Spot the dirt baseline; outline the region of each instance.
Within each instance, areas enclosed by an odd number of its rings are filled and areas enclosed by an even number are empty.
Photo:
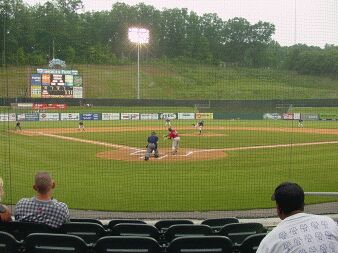
[[[76,128],[45,128],[43,129],[33,129],[18,131],[11,131],[15,133],[30,136],[43,136],[71,141],[86,143],[93,145],[98,145],[112,148],[113,150],[97,153],[96,157],[104,159],[108,159],[124,161],[143,161],[146,150],[141,148],[97,141],[65,136],[62,134],[67,134],[81,132]],[[325,142],[298,143],[288,144],[282,144],[259,146],[239,147],[216,149],[207,149],[179,148],[177,155],[171,155],[171,148],[159,148],[160,154],[158,158],[151,157],[150,162],[163,162],[208,160],[224,158],[228,156],[227,151],[258,149],[266,149],[286,147],[331,144],[337,144],[338,141],[329,141]],[[328,134],[338,135],[338,130],[334,129],[321,129],[299,128],[279,128],[257,127],[234,127],[212,126],[207,128],[207,130],[218,130],[231,131],[239,130],[254,131],[281,132],[298,133],[305,133]],[[140,127],[91,127],[85,129],[85,132],[127,132],[140,131]],[[181,134],[181,136],[196,136],[196,138],[211,137],[228,136],[227,134],[219,133],[209,133],[205,130],[201,135],[197,132]],[[148,126],[142,127],[142,131],[162,131],[165,129],[157,127]],[[191,130],[193,131],[191,127],[180,127],[180,130]]]

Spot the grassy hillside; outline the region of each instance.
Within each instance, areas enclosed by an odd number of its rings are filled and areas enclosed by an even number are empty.
[[[337,98],[338,81],[325,77],[301,75],[289,71],[266,69],[254,69],[235,67],[221,67],[196,65],[157,63],[149,64],[141,63],[140,78],[140,92],[141,98],[172,99],[292,99],[315,98]],[[118,66],[98,65],[75,65],[68,68],[78,69],[84,80],[84,92],[86,98],[135,98],[137,87],[137,65]],[[36,72],[36,67],[16,67],[0,68],[0,97],[21,97],[28,92],[30,74]]]

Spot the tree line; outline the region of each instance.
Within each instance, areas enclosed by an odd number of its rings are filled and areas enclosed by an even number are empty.
[[[21,65],[43,65],[54,56],[62,59],[69,63],[104,64],[127,64],[132,62],[136,56],[135,46],[128,41],[128,28],[133,26],[146,28],[150,30],[150,43],[140,51],[145,59],[171,59],[185,62],[221,65],[229,65],[251,67],[281,68],[296,71],[301,74],[326,75],[338,77],[338,46],[327,45],[324,49],[300,44],[289,47],[282,46],[272,39],[275,32],[274,24],[261,21],[251,25],[246,19],[238,17],[225,21],[212,12],[199,16],[194,12],[179,8],[158,10],[152,6],[141,3],[133,6],[122,3],[115,3],[109,11],[102,11],[82,12],[83,4],[81,0],[52,0],[45,3],[32,6],[28,6],[21,0],[2,0],[0,4],[1,14],[0,29],[2,64]]]

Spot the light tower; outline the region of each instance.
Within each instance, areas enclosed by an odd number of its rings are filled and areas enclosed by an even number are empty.
[[[142,28],[132,27],[128,29],[128,37],[130,41],[130,42],[138,44],[137,45],[137,91],[137,99],[140,99],[140,46],[143,44],[148,44],[149,42],[149,30],[144,28]]]

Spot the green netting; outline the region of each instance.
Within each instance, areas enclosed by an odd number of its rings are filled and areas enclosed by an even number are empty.
[[[233,10],[235,14],[224,14],[230,1],[219,1],[219,6],[193,1],[197,10],[183,8],[180,4],[162,9],[159,5],[115,3],[106,10],[89,10],[88,6],[96,1],[84,2],[84,10],[81,1],[50,1],[29,5],[25,2],[4,0],[0,4],[0,49],[2,57],[0,71],[0,175],[4,180],[6,194],[2,202],[13,206],[20,198],[33,196],[33,178],[37,171],[49,171],[56,181],[55,198],[68,204],[74,217],[187,217],[198,218],[232,216],[243,217],[258,217],[275,216],[274,205],[270,198],[275,186],[284,181],[298,182],[306,192],[333,192],[337,190],[338,104],[337,94],[338,80],[338,40],[331,37],[333,19],[324,21],[320,15],[314,18],[324,30],[316,41],[314,35],[306,29],[311,23],[289,6],[269,3],[263,12],[269,12],[278,9],[277,19],[246,16],[248,6],[240,5]],[[314,213],[333,213],[337,198],[309,197],[306,202],[314,205],[310,210]],[[144,161],[147,139],[153,130],[159,137],[159,157]],[[136,44],[127,39],[130,26],[149,30],[149,43]],[[172,154],[172,141],[165,137],[168,133],[165,118],[170,118],[181,139],[177,154]],[[286,30],[276,20],[283,19],[283,11],[290,16],[297,14]],[[338,17],[323,1],[323,11]],[[202,119],[205,123],[201,133],[196,125]],[[83,122],[84,129],[79,128],[79,122]],[[15,126],[19,121],[21,129]]]

